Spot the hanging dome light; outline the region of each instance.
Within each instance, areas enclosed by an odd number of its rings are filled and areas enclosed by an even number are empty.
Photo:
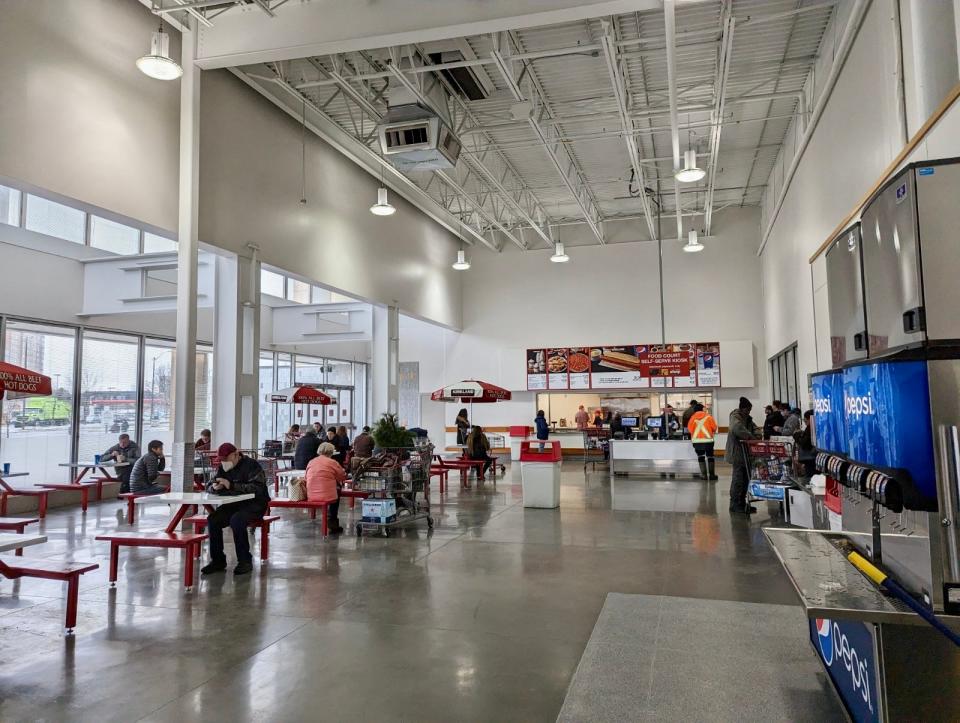
[[[370,207],[370,212],[379,216],[388,216],[394,214],[396,210],[388,201],[387,189],[381,186],[378,190],[378,202]]]
[[[688,242],[683,248],[683,252],[695,253],[703,250],[704,248],[703,244],[699,242],[697,231],[691,228],[688,235]]]
[[[452,264],[452,268],[458,271],[464,271],[470,269],[471,265],[465,258],[465,251],[461,249],[457,254],[457,260]]]
[[[706,170],[697,167],[696,154],[696,150],[691,148],[684,153],[684,168],[675,173],[676,180],[684,183],[700,181],[706,174]]]
[[[556,263],[564,263],[569,261],[570,257],[565,253],[563,243],[558,241],[555,244],[555,253],[550,257],[550,261]]]
[[[163,80],[173,80],[179,78],[183,73],[181,66],[169,56],[169,35],[161,28],[152,35],[150,52],[136,60],[137,67],[146,75],[153,78]]]

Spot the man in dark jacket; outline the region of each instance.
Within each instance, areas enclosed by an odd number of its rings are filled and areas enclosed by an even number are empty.
[[[213,481],[208,484],[208,493],[229,496],[254,493],[254,498],[240,502],[218,506],[208,517],[207,528],[209,539],[211,562],[200,570],[203,575],[224,571],[226,567],[223,538],[223,529],[228,526],[232,529],[238,564],[234,569],[234,575],[248,574],[253,569],[248,536],[248,526],[250,522],[261,518],[268,508],[269,496],[264,470],[258,462],[240,453],[233,444],[227,442],[219,445],[218,454],[220,462]]]
[[[364,427],[362,432],[354,440],[353,444],[354,458],[366,459],[372,456],[375,445],[375,443],[370,433],[369,427]]]
[[[686,409],[685,409],[681,419],[681,431],[686,434],[688,430],[690,420],[694,414],[698,411],[699,403],[697,399],[692,399]]]
[[[141,455],[139,446],[131,440],[129,434],[124,433],[119,435],[118,444],[113,445],[101,455],[102,460],[108,462],[115,462],[121,465],[114,468],[116,476],[120,481],[120,493],[126,493],[130,491],[130,478],[133,466]]]
[[[780,427],[784,424],[785,418],[781,409],[782,403],[778,400],[772,401],[772,411],[765,417],[763,428],[763,438],[768,439],[777,433],[776,428]]]
[[[309,462],[317,456],[317,450],[321,441],[318,436],[314,428],[309,426],[297,442],[294,455],[294,469],[299,470],[305,470]]]
[[[159,473],[165,468],[165,460],[162,440],[153,440],[148,443],[148,451],[135,462],[130,474],[130,491],[139,494],[160,494],[168,491],[167,487],[158,483]]]
[[[740,397],[738,408],[730,414],[725,456],[733,468],[730,492],[730,511],[740,513],[751,513],[756,512],[756,508],[747,505],[746,498],[749,474],[741,441],[760,438],[756,432],[756,427],[750,414],[753,405],[746,397]]]

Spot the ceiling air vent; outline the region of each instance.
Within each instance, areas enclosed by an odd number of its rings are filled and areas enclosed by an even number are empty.
[[[378,128],[381,151],[394,167],[403,172],[437,170],[455,167],[461,149],[461,143],[450,129],[436,113],[418,104],[407,104],[390,108]]]

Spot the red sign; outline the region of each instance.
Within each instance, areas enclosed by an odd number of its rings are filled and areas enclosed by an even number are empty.
[[[644,377],[688,377],[692,366],[693,356],[691,345],[658,345],[647,347],[646,352],[639,354],[639,364]]]
[[[52,395],[51,378],[15,365],[0,361],[0,397],[5,391],[8,397],[45,396]]]

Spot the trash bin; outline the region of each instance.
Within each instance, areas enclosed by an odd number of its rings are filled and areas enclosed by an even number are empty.
[[[554,508],[559,507],[561,467],[562,460],[560,442],[556,440],[526,441],[521,442],[520,465],[524,507],[541,508]],[[540,451],[540,444],[544,444],[544,450]]]
[[[528,438],[531,432],[532,428],[528,426],[509,426],[511,458],[512,463],[520,460],[520,449],[522,441]]]

